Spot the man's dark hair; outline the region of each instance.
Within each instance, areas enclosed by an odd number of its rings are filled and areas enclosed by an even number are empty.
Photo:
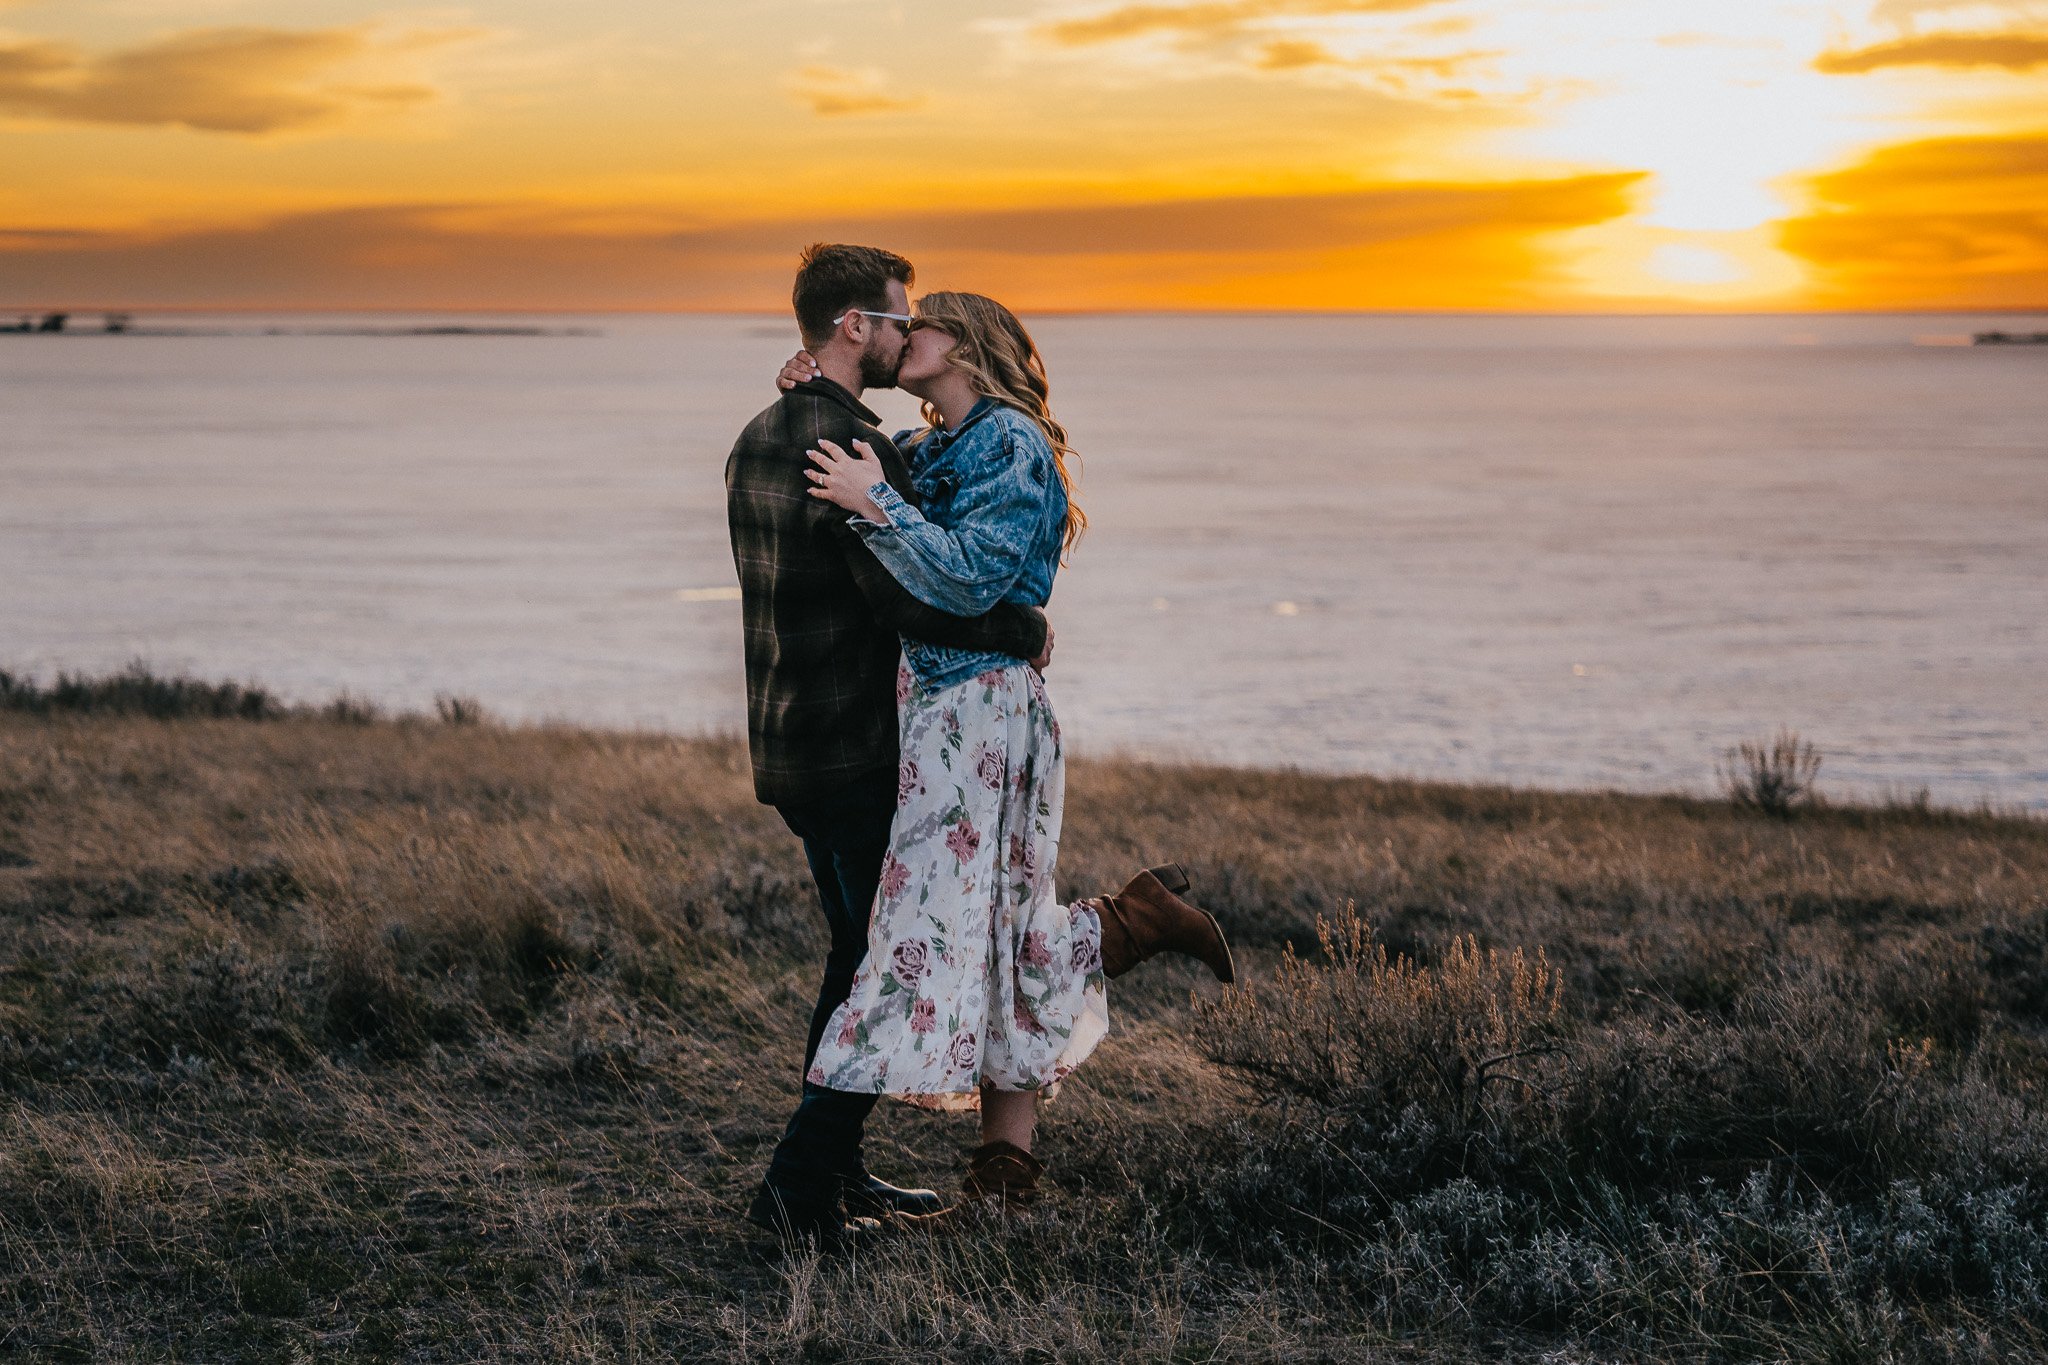
[[[802,253],[793,290],[793,306],[804,343],[808,346],[824,342],[833,331],[833,322],[849,309],[888,310],[888,282],[895,279],[908,287],[914,280],[914,269],[906,258],[880,248],[840,244],[814,243]]]

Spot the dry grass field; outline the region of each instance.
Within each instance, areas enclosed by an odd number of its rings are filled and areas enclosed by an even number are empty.
[[[964,1235],[902,1238],[849,1262],[778,1258],[737,1218],[790,1103],[820,935],[797,843],[751,796],[739,745],[493,724],[452,703],[438,719],[388,718],[354,702],[288,714],[262,696],[133,679],[45,691],[0,675],[0,1359],[107,1361],[807,1360],[2032,1361],[2048,1356],[2048,822],[1984,812],[1818,806],[1781,819],[1720,801],[1538,792],[1115,762],[1075,764],[1061,882],[1077,895],[1112,887],[1141,862],[1178,857],[1235,936],[1247,981],[1227,996],[1178,966],[1151,966],[1111,989],[1117,1032],[1048,1112],[1042,1144],[1055,1192],[1030,1218]],[[895,1178],[950,1179],[971,1127],[885,1104],[872,1127],[871,1163]]]

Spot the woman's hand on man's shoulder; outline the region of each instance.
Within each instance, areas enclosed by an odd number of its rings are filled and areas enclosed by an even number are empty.
[[[777,387],[783,391],[788,391],[803,383],[819,377],[822,373],[813,356],[806,350],[799,350],[782,368],[777,377]]]

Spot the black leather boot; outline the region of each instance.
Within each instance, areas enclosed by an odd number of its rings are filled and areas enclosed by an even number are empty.
[[[945,1206],[943,1198],[933,1190],[897,1187],[863,1170],[843,1177],[841,1189],[844,1208],[849,1215],[880,1218],[892,1215],[925,1215],[937,1212]]]
[[[774,1233],[789,1250],[809,1244],[828,1254],[840,1253],[870,1243],[886,1232],[878,1218],[848,1215],[837,1200],[809,1200],[762,1182],[746,1214],[747,1221]]]

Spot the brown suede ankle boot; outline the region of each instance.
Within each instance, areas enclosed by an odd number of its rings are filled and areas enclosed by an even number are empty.
[[[979,1146],[971,1155],[958,1202],[932,1214],[899,1214],[894,1221],[902,1227],[939,1231],[960,1228],[986,1216],[1021,1212],[1033,1206],[1038,1198],[1038,1181],[1044,1166],[1028,1152],[1008,1142],[996,1141]]]
[[[977,1148],[972,1154],[962,1188],[963,1202],[979,1202],[994,1211],[1005,1212],[1017,1211],[1031,1207],[1038,1199],[1038,1180],[1044,1166],[1030,1153],[1008,1142],[994,1141]]]
[[[1114,979],[1161,952],[1176,952],[1199,958],[1223,984],[1234,981],[1234,965],[1230,949],[1214,916],[1183,900],[1179,894],[1189,889],[1188,877],[1177,863],[1140,871],[1119,893],[1085,902],[1096,910],[1102,929],[1102,955],[1105,975]]]

